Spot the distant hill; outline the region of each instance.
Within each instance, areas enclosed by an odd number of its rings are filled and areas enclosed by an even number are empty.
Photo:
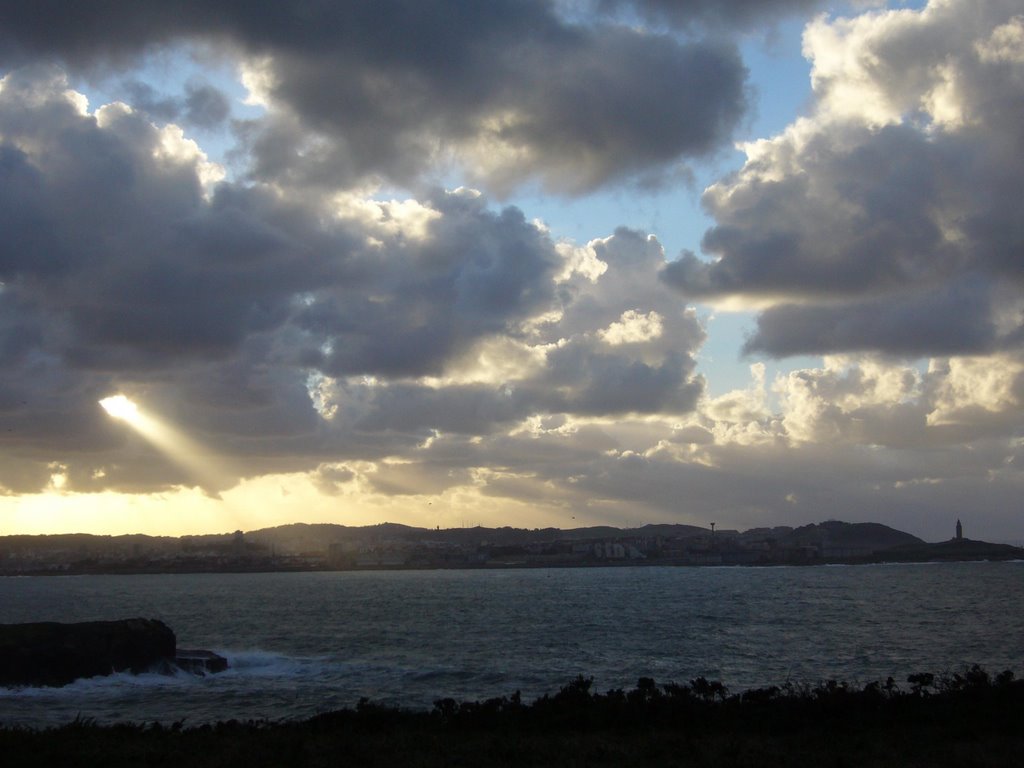
[[[849,523],[838,521],[827,521],[822,523],[803,526],[795,529],[783,540],[786,544],[822,546],[824,552],[844,550],[854,553],[866,554],[885,551],[898,547],[917,547],[926,543],[920,538],[879,523]]]
[[[985,542],[966,539],[952,539],[937,543],[924,543],[893,548],[885,552],[886,557],[903,562],[952,561],[973,560],[995,560],[1024,559],[1024,548],[1003,544]]]
[[[152,537],[139,534],[118,536],[81,534],[0,536],[0,572],[58,572],[69,568],[76,572],[169,572],[218,568],[312,569],[359,566],[478,567],[487,562],[570,565],[603,562],[609,559],[685,564],[759,564],[841,562],[916,562],[949,560],[1024,559],[1024,548],[964,539],[929,544],[915,536],[879,523],[850,523],[834,520],[792,528],[785,526],[756,528],[741,532],[679,524],[650,524],[635,528],[593,526],[570,529],[473,528],[431,529],[392,523],[364,526],[297,523],[244,532],[175,537]]]
[[[150,549],[176,549],[180,547],[179,539],[175,537],[134,534],[112,536],[81,533],[37,535],[14,534],[0,537],[0,552],[11,554],[19,554],[33,552],[71,552],[86,556],[100,554],[110,551],[144,547]]]
[[[485,544],[511,546],[550,541],[577,541],[640,538],[684,539],[709,535],[709,528],[679,524],[650,524],[637,528],[619,528],[608,526],[596,526],[567,529],[548,528],[536,529],[474,527],[470,528],[431,529],[385,523],[377,525],[357,527],[328,524],[292,524],[248,532],[245,539],[271,547],[280,553],[323,552],[332,544],[370,544],[388,541],[423,542],[469,545]],[[844,556],[868,555],[897,547],[911,547],[925,544],[920,538],[879,523],[849,523],[838,521],[828,521],[795,528],[784,527],[757,529],[731,535],[747,536],[758,533],[791,547],[812,547],[821,552]]]
[[[708,529],[703,527],[679,524],[649,524],[639,528],[633,529],[628,529],[627,535],[633,535],[645,537],[650,537],[657,536],[667,538],[681,538],[708,534]]]
[[[247,540],[272,547],[279,552],[325,552],[331,544],[353,543],[368,544],[385,541],[432,542],[455,544],[523,545],[540,541],[577,541],[611,539],[628,537],[653,538],[691,537],[709,533],[708,529],[690,525],[674,524],[652,524],[637,528],[617,528],[609,526],[598,526],[569,529],[548,528],[538,529],[472,527],[468,528],[433,529],[414,527],[393,523],[354,527],[335,524],[309,524],[297,523],[250,531],[245,534]]]

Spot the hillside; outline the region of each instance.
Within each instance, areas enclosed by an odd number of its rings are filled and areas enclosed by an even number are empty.
[[[848,523],[834,520],[795,528],[783,541],[793,545],[811,545],[820,546],[823,552],[844,550],[852,555],[882,552],[898,547],[916,547],[926,544],[923,540],[910,534],[879,523]]]
[[[296,523],[246,532],[246,540],[274,548],[277,552],[324,552],[333,544],[372,544],[384,542],[431,542],[441,544],[471,546],[485,544],[503,546],[522,546],[539,542],[561,541],[566,542],[627,538],[686,538],[708,534],[708,529],[690,525],[674,524],[652,524],[637,528],[617,528],[609,526],[599,526],[564,529],[553,528],[529,529],[507,527],[491,528],[483,527],[436,529],[419,528],[392,523],[355,527],[333,524],[310,524]]]
[[[1024,548],[1016,547],[1010,545],[985,542],[966,539],[952,539],[943,542],[901,546],[888,550],[884,554],[889,558],[903,562],[954,561],[971,560],[995,560],[1024,559]]]

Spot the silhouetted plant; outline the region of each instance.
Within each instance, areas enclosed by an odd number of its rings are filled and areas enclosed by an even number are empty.
[[[919,673],[908,675],[907,682],[911,684],[911,693],[915,695],[925,695],[929,692],[925,689],[929,689],[933,684],[935,679],[933,673]]]
[[[999,687],[1007,687],[1013,684],[1015,677],[1014,672],[1008,669],[996,675],[994,679],[994,684]]]
[[[717,699],[725,699],[727,694],[727,688],[719,681],[709,681],[705,678],[701,676],[691,681],[690,687],[696,696],[707,701],[711,701]]]
[[[664,684],[662,687],[666,695],[670,698],[676,700],[689,700],[693,698],[693,693],[690,687],[685,685],[681,685],[673,682],[673,683]]]
[[[991,687],[991,679],[987,671],[976,664],[966,671],[965,676],[968,687],[983,688]]]
[[[814,693],[815,697],[819,699],[846,695],[849,691],[849,686],[845,681],[839,682],[833,679],[829,679],[818,687]]]
[[[957,673],[946,673],[939,680],[936,686],[941,692],[962,691],[973,689],[984,689],[991,686],[991,679],[988,673],[976,664],[964,670],[963,674]]]
[[[653,679],[648,677],[642,677],[638,679],[636,688],[628,693],[626,698],[629,703],[635,705],[641,705],[646,704],[661,697],[661,692]]]
[[[232,721],[189,728],[147,724],[100,727],[86,718],[46,731],[0,727],[0,748],[5,768],[34,768],[38,765],[103,766],[107,768],[187,764],[189,768],[346,765],[475,766],[479,767],[609,765],[638,768],[680,762],[700,768],[761,765],[929,765],[1016,766],[1024,745],[1018,714],[1024,710],[1024,685],[1009,670],[992,677],[978,666],[941,676],[921,673],[907,677],[911,688],[902,692],[891,678],[857,688],[832,680],[813,687],[793,682],[731,695],[721,683],[697,677],[690,685],[658,684],[651,678],[640,678],[634,689],[594,693],[592,678],[578,677],[555,694],[523,705],[520,695],[460,703],[451,698],[438,699],[431,711],[410,711],[362,700],[353,708],[322,714],[303,722]]]
[[[767,688],[752,689],[741,693],[741,701],[748,703],[763,703],[771,701],[779,697],[781,690],[778,686],[771,686]]]
[[[449,697],[434,701],[433,713],[445,720],[451,720],[458,710],[460,704],[454,699]]]
[[[562,703],[569,702],[578,702],[590,699],[590,690],[593,684],[593,678],[586,678],[582,675],[578,675],[575,679],[561,688],[558,693],[554,696],[554,700]]]

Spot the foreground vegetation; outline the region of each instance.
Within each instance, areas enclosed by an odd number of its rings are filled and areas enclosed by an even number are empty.
[[[552,695],[524,704],[517,695],[478,702],[437,701],[432,711],[407,711],[361,701],[355,708],[328,713],[300,722],[230,722],[194,727],[131,724],[102,727],[83,720],[48,730],[0,728],[0,752],[5,766],[186,766],[190,768],[284,766],[676,766],[1020,766],[1024,751],[1024,684],[1008,671],[993,677],[977,666],[957,674],[912,674],[902,686],[891,679],[857,688],[832,681],[813,687],[790,684],[732,695],[719,683],[699,678],[686,685],[659,685],[645,677],[630,691],[593,692],[591,680],[580,677]]]

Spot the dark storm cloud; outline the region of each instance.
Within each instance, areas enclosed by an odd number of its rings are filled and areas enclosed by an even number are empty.
[[[389,432],[408,435],[409,442],[420,442],[436,430],[446,433],[470,435],[490,435],[507,428],[534,414],[566,414],[588,416],[605,416],[635,413],[650,414],[663,412],[682,413],[693,410],[703,390],[702,381],[691,378],[694,362],[687,355],[673,355],[661,363],[651,364],[622,355],[608,354],[578,346],[569,353],[550,356],[545,368],[536,375],[495,386],[482,384],[450,385],[438,388],[414,384],[396,384],[363,388],[357,383],[348,386],[355,391],[335,399],[341,409],[359,404],[351,426],[357,432]]]
[[[11,51],[38,54],[54,54],[77,64],[99,63],[117,54],[137,52],[150,45],[165,43],[180,37],[227,38],[265,52],[273,49],[327,51],[335,48],[352,50],[354,56],[369,56],[391,61],[412,60],[443,68],[460,69],[465,63],[466,46],[473,44],[471,32],[486,32],[499,38],[524,34],[539,24],[542,32],[559,28],[549,4],[543,0],[497,0],[484,6],[469,0],[384,0],[372,4],[346,0],[327,3],[310,0],[282,3],[247,0],[182,0],[170,6],[160,0],[106,0],[72,5],[56,0],[42,0],[29,6],[10,0],[0,3],[4,21],[3,40]]]
[[[162,94],[150,85],[138,80],[130,80],[122,83],[121,88],[126,96],[125,101],[132,105],[133,109],[143,112],[156,121],[163,122],[172,122],[178,120],[182,111],[182,106],[179,100]]]
[[[343,386],[351,392],[336,392],[334,401],[342,410],[354,409],[351,426],[356,432],[407,434],[409,443],[420,442],[434,431],[469,435],[489,435],[509,427],[534,414],[566,414],[592,416],[669,412],[682,413],[692,410],[703,390],[702,381],[692,379],[694,360],[683,354],[673,355],[662,362],[650,364],[624,355],[607,354],[581,347],[566,355],[550,355],[546,366],[536,374],[498,385],[467,384],[438,387],[401,383],[363,387],[358,382]]]
[[[318,268],[310,259],[311,250],[345,252],[352,244],[344,236],[328,233],[317,236],[314,216],[280,203],[257,190],[221,187],[206,201],[192,159],[165,152],[166,134],[118,106],[104,111],[99,120],[81,115],[63,94],[60,81],[35,79],[22,74],[8,76],[0,96],[0,126],[4,160],[0,165],[0,194],[5,202],[0,217],[6,235],[0,246],[0,277],[11,292],[47,314],[47,330],[65,359],[84,367],[117,369],[170,365],[175,358],[217,357],[228,354],[246,335],[281,324],[291,291],[316,284]]]
[[[547,410],[590,415],[633,413],[687,412],[693,409],[703,389],[701,382],[689,380],[696,363],[686,354],[668,354],[663,361],[651,363],[621,355],[598,352],[583,345],[571,345],[554,352],[550,357],[551,371],[545,382]]]
[[[218,89],[207,84],[191,82],[186,84],[184,100],[184,114],[186,122],[191,125],[209,129],[222,124],[228,119],[230,112],[230,105],[226,96]]]
[[[287,202],[265,190],[221,184],[207,197],[197,176],[203,161],[173,132],[163,132],[119,106],[84,115],[66,94],[66,83],[51,69],[9,74],[0,93],[0,212],[4,233],[0,246],[0,347],[4,372],[4,400],[0,407],[0,436],[28,465],[77,456],[94,469],[115,460],[122,469],[106,471],[89,485],[125,487],[157,473],[143,452],[118,453],[126,447],[124,432],[100,411],[96,401],[123,387],[144,396],[150,407],[209,434],[238,453],[257,452],[276,440],[276,452],[310,451],[289,441],[314,434],[317,421],[304,383],[306,372],[295,351],[308,339],[290,326],[299,294],[328,286],[360,293],[362,283],[347,268],[365,239],[356,226],[344,227],[315,209]],[[23,489],[22,478],[46,479],[50,474],[37,468],[26,475],[12,463],[5,487]],[[472,230],[458,246],[473,252]],[[73,466],[68,476],[77,479],[90,473]],[[165,482],[175,482],[182,474],[179,470],[165,473]],[[352,356],[356,370],[373,366]],[[176,413],[184,397],[190,408]],[[383,328],[377,341],[388,344]]]
[[[398,242],[386,250],[366,249],[350,266],[358,279],[358,290],[346,284],[333,291],[317,291],[314,300],[296,316],[298,325],[320,341],[323,351],[315,354],[316,367],[330,375],[365,373],[392,375],[441,374],[445,363],[482,336],[516,332],[517,324],[547,307],[553,297],[553,273],[561,264],[552,242],[512,206],[497,214],[487,210],[482,199],[466,195],[452,194],[435,197],[432,208],[442,215],[429,224],[428,236],[422,241]]]
[[[1024,105],[1019,48],[1021,25],[1010,4],[994,3],[979,15],[969,3],[950,3],[920,15],[880,15],[858,27],[818,22],[805,37],[815,62],[816,113],[780,136],[754,146],[745,168],[708,189],[702,203],[717,222],[705,235],[701,247],[716,259],[706,262],[688,252],[664,269],[663,279],[689,297],[714,301],[731,298],[769,304],[747,349],[774,355],[870,350],[901,355],[984,354],[1021,336],[1022,324],[1016,296],[1024,285],[1020,255],[1024,246],[1024,211],[1017,188],[1022,174],[1020,122],[1007,116]]]
[[[479,43],[498,32],[472,30],[474,45],[452,56],[467,58],[462,69],[429,65],[418,59],[380,62],[373,56],[357,59],[346,49],[319,54],[291,50],[276,52],[267,67],[267,98],[282,115],[250,126],[246,134],[255,155],[257,175],[326,184],[377,173],[406,182],[452,151],[474,178],[504,192],[535,176],[554,192],[585,192],[609,181],[656,169],[662,163],[709,153],[723,144],[745,109],[744,69],[735,49],[718,44],[689,43],[621,28],[558,28],[546,35],[504,36],[490,47]],[[318,140],[311,144],[303,140],[310,131]],[[282,156],[282,142],[292,149]]]
[[[677,414],[692,410],[703,390],[703,380],[693,375],[696,363],[692,355],[705,338],[699,323],[656,278],[664,253],[656,241],[625,229],[590,246],[606,268],[597,279],[577,275],[557,283],[552,276],[557,260],[550,243],[523,222],[518,211],[509,208],[499,216],[484,215],[478,198],[459,194],[434,202],[444,216],[433,223],[429,243],[393,254],[420,281],[415,287],[390,278],[386,258],[378,257],[382,284],[368,289],[378,307],[365,307],[353,296],[348,314],[340,301],[315,302],[300,316],[305,328],[327,348],[316,367],[339,377],[325,385],[324,406],[336,410],[330,429],[349,435],[387,434],[404,437],[408,445],[422,442],[436,430],[446,434],[490,436],[535,415],[563,414],[593,416],[667,412]],[[338,351],[373,347],[373,326],[388,330],[388,339],[407,355],[399,361],[390,349],[375,354],[381,380],[367,382],[331,369],[346,359]],[[394,329],[394,323],[428,318],[448,365],[417,370],[425,350],[435,350],[434,364],[445,359],[422,335]],[[487,381],[423,383],[393,378],[422,372],[440,375],[449,370],[457,376],[474,371]],[[506,256],[494,250],[480,255],[498,261],[482,273],[473,248],[453,245],[498,242],[512,249]],[[510,277],[500,260],[512,256],[518,272],[532,276],[524,293],[522,280]],[[516,328],[516,321],[555,309],[559,318]],[[513,354],[519,358],[496,371],[491,363],[480,369],[474,360],[492,360]],[[431,309],[423,299],[427,289],[444,298]],[[473,286],[468,304],[459,298],[460,285]],[[490,277],[500,277],[501,294],[492,294]],[[362,328],[357,319],[364,311],[374,319]],[[472,266],[474,280],[463,280],[461,273]],[[487,347],[499,338],[513,346]],[[482,225],[491,230],[491,235],[480,235]],[[622,329],[633,322],[632,335]],[[479,275],[489,276],[479,288]]]
[[[127,97],[126,101],[135,109],[143,112],[153,119],[160,122],[179,122],[185,125],[208,129],[213,129],[225,123],[229,118],[231,109],[229,100],[220,90],[206,83],[191,81],[185,84],[183,95],[175,97],[162,94],[145,82],[134,80],[123,82],[121,87]]]
[[[747,29],[791,15],[799,14],[805,16],[811,11],[823,5],[822,0],[591,0],[598,8],[608,12],[634,9],[647,19],[687,29],[697,26],[706,26],[714,28],[734,28]]]
[[[827,297],[855,297],[892,289],[917,288],[922,281],[941,280],[956,270],[966,254],[943,238],[941,215],[948,206],[960,203],[963,187],[948,177],[958,171],[956,154],[943,152],[942,145],[909,126],[892,126],[876,131],[865,128],[850,130],[838,138],[827,133],[814,137],[805,150],[809,165],[803,173],[772,180],[754,180],[731,189],[728,198],[715,187],[705,195],[704,204],[718,223],[703,236],[702,249],[722,258],[707,264],[690,253],[666,266],[664,277],[672,285],[695,297],[714,298],[736,293],[752,296]]]
[[[344,413],[353,412],[351,427],[357,431],[406,433],[421,441],[431,431],[486,436],[536,414],[602,415],[684,413],[693,410],[703,390],[703,380],[694,376],[696,362],[692,355],[704,340],[704,332],[692,314],[684,311],[673,293],[657,283],[657,270],[663,262],[663,252],[657,241],[623,228],[613,236],[590,245],[607,267],[597,280],[577,276],[552,288],[551,271],[556,262],[547,242],[533,253],[544,256],[544,263],[526,265],[549,282],[528,306],[535,315],[542,309],[558,308],[560,317],[528,332],[485,326],[486,330],[521,343],[540,343],[543,355],[508,371],[507,378],[494,383],[448,384],[438,387],[406,382],[365,386],[356,381],[336,382],[328,401]],[[460,318],[456,313],[461,302],[455,299],[438,305],[433,321],[439,344],[449,343],[445,329],[455,323],[476,322],[482,305]],[[449,282],[438,289],[439,295],[452,296],[451,257],[451,238],[437,233],[437,242],[426,250],[434,269],[442,266]],[[464,231],[457,212],[480,206],[478,199],[453,196],[437,229]],[[609,333],[609,328],[654,315],[658,327],[624,341]],[[378,293],[379,309],[403,317],[400,306],[417,307],[424,303],[402,289],[392,304]],[[538,233],[525,230],[516,209],[507,209],[498,220],[514,224],[513,232],[527,232],[526,242],[534,242]],[[413,340],[399,345],[410,357],[394,374],[409,374],[409,367],[421,358]],[[517,280],[502,278],[503,291],[517,297]],[[524,308],[511,303],[512,315],[497,315],[507,321],[523,315]],[[345,347],[345,340],[333,336],[329,344],[334,350]],[[486,302],[498,308],[509,302],[492,297]],[[515,244],[519,238],[507,233],[500,242]],[[318,366],[329,374],[331,354]],[[489,296],[488,291],[473,290],[476,298]],[[391,360],[392,351],[381,352],[381,360]],[[458,338],[463,347],[474,338]],[[488,339],[485,334],[476,334],[475,341]],[[486,220],[474,219],[474,230]],[[339,315],[332,322],[344,326]],[[365,310],[355,303],[355,314]],[[422,319],[422,311],[410,315]],[[430,271],[416,270],[421,277]],[[475,235],[474,242],[487,241]]]
[[[433,388],[407,384],[400,384],[387,387],[374,388],[368,395],[372,402],[355,423],[355,429],[370,431],[392,430],[426,436],[436,429],[448,433],[476,435],[492,433],[497,427],[519,421],[530,413],[530,403],[510,389],[483,385],[454,385],[441,388]]]
[[[757,320],[757,331],[744,347],[744,353],[763,353],[776,357],[804,354],[823,354],[883,350],[888,353],[913,357],[987,353],[995,349],[997,340],[996,328],[990,319],[991,310],[990,289],[986,282],[966,280],[939,292],[913,296],[902,294],[897,302],[884,299],[832,306],[775,305],[761,313]]]
[[[226,45],[259,73],[261,95],[269,101],[274,115],[243,128],[257,177],[339,186],[373,175],[407,183],[452,154],[477,180],[503,192],[535,177],[557,192],[581,193],[613,180],[662,172],[661,165],[707,154],[722,146],[746,108],[745,70],[734,47],[719,43],[679,40],[619,26],[587,26],[564,21],[550,3],[504,0],[482,4],[455,0],[264,4],[222,1],[176,3],[172,11],[165,3],[37,4],[4,3],[0,48],[12,62],[31,54],[56,56],[72,66],[113,65],[152,46],[188,40]],[[206,92],[195,92],[185,105],[194,121],[210,120],[220,114],[218,102],[199,104]],[[177,106],[158,99],[154,107]]]
[[[399,237],[371,247],[357,224],[332,223],[317,207],[287,201],[262,189],[221,183],[205,198],[194,157],[159,157],[166,135],[138,116],[115,106],[104,111],[99,120],[78,113],[59,81],[20,80],[12,75],[0,95],[0,132],[6,141],[0,161],[0,192],[7,203],[0,213],[6,236],[0,247],[0,275],[11,298],[47,314],[47,329],[64,359],[79,367],[124,371],[172,365],[176,359],[221,359],[230,356],[252,334],[275,331],[293,320],[306,334],[311,349],[306,361],[335,376],[362,373],[417,374],[440,371],[445,361],[482,335],[515,332],[515,324],[547,306],[553,296],[552,274],[561,263],[550,240],[513,208],[492,214],[481,199],[458,194],[436,196],[428,237],[418,241]],[[29,155],[17,146],[45,146]]]
[[[115,103],[88,114],[57,69],[31,68],[8,74],[0,94],[0,330],[4,385],[0,403],[0,441],[13,459],[5,464],[0,484],[9,491],[39,490],[58,474],[70,490],[154,490],[197,480],[101,411],[96,401],[121,390],[223,457],[238,475],[303,470],[346,457],[368,460],[412,451],[435,431],[486,436],[538,413],[647,413],[690,410],[702,388],[691,353],[704,338],[698,323],[656,279],[663,252],[654,240],[626,230],[594,244],[591,259],[605,259],[607,278],[565,274],[567,255],[515,207],[494,211],[480,195],[464,190],[405,201],[334,200],[256,185],[202,181],[215,170],[175,126],[153,125],[151,115]],[[503,377],[483,367],[489,382],[418,384],[415,377],[460,375],[490,343],[516,352]],[[225,489],[233,479],[202,480],[210,493]]]

